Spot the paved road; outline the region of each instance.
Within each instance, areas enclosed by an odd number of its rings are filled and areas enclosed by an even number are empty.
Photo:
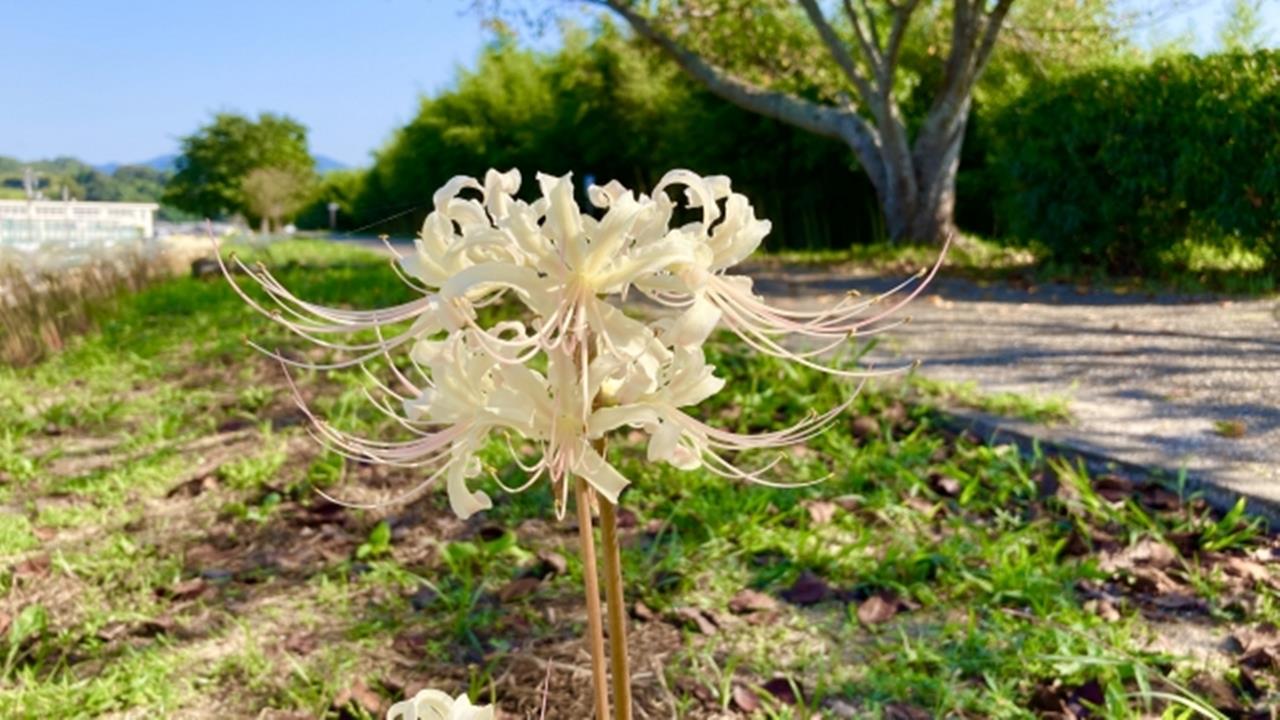
[[[912,323],[894,333],[883,352],[923,358],[922,374],[950,381],[974,381],[985,390],[1067,395],[1075,418],[1071,425],[1045,428],[1012,421],[1015,430],[1134,464],[1176,471],[1185,468],[1192,479],[1263,501],[1280,517],[1280,300],[1234,300],[1122,294],[1062,286],[1018,288],[1004,284],[985,286],[961,279],[941,278],[911,307]],[[822,296],[838,296],[853,287],[865,292],[887,289],[892,281],[875,277],[834,277],[831,273],[793,270],[755,270],[759,290],[791,304],[810,304]],[[1223,437],[1215,422],[1243,423],[1242,437]]]

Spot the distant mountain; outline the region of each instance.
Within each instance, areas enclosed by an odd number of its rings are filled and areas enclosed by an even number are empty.
[[[55,199],[62,197],[64,192],[70,197],[82,200],[122,202],[153,202],[160,198],[169,171],[149,166],[127,168],[117,163],[109,164],[110,170],[89,165],[71,157],[64,157],[28,162],[0,156],[0,197],[19,198],[25,197],[26,174],[28,168],[34,172],[38,189],[46,198]]]
[[[113,174],[118,169],[123,166],[144,166],[162,172],[174,172],[175,166],[178,155],[174,154],[166,154],[157,156],[145,161],[132,163],[110,162],[101,164],[93,165],[94,169],[107,174]]]
[[[342,170],[349,169],[350,166],[342,162],[327,156],[318,154],[314,156],[316,171],[320,173],[325,173],[335,170]]]

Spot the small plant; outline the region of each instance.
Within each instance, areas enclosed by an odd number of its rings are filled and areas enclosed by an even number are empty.
[[[6,653],[0,679],[8,679],[20,660],[26,657],[38,658],[41,653],[40,639],[48,629],[48,613],[42,605],[34,604],[24,607],[10,623],[8,628]]]
[[[375,525],[366,541],[360,544],[355,551],[355,557],[359,560],[375,559],[389,554],[391,546],[391,529],[389,523],[384,520]]]

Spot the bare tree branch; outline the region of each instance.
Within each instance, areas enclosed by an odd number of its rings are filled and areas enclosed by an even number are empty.
[[[881,182],[884,176],[883,162],[879,152],[879,133],[850,107],[838,108],[808,101],[785,93],[767,90],[718,68],[683,46],[657,28],[645,17],[634,10],[623,0],[590,0],[597,4],[604,5],[624,18],[639,35],[659,46],[687,72],[715,94],[743,108],[802,128],[823,136],[840,139],[849,144],[874,183]]]
[[[884,54],[884,63],[887,69],[887,79],[890,86],[893,82],[906,30],[912,15],[915,11],[919,4],[919,0],[907,0],[901,5],[891,5],[893,14],[893,20],[887,45]]]
[[[876,94],[868,81],[858,69],[855,61],[819,8],[816,0],[801,0],[802,5],[829,52],[841,68],[848,79],[853,83],[864,102],[874,107],[878,104]]]
[[[968,81],[971,86],[984,69],[993,49],[1002,24],[1009,11],[1014,0],[999,0],[996,6],[988,14],[984,22],[983,36],[975,54]]]
[[[879,50],[869,39],[862,25],[862,20],[850,0],[844,0],[844,8],[852,26],[859,46],[876,76],[878,85],[882,93],[887,92],[883,80],[885,75],[881,56]]]
[[[869,33],[874,45],[883,57],[884,51],[884,46],[881,40],[877,23],[877,19],[867,0],[859,0],[867,17],[867,22],[869,29]]]

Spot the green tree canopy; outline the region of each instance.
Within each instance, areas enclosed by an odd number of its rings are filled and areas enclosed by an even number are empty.
[[[252,210],[245,193],[245,180],[254,169],[271,168],[294,175],[310,176],[314,171],[314,161],[308,148],[306,127],[286,116],[263,112],[256,120],[237,114],[219,112],[210,123],[182,140],[182,154],[177,162],[177,172],[166,188],[165,201],[181,209],[208,217],[224,216],[238,213],[253,218],[259,215]]]

